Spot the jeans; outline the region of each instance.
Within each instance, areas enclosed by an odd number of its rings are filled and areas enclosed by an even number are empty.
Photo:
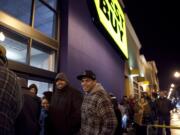
[[[165,115],[167,116],[159,116],[158,119],[159,125],[163,125],[165,122],[165,125],[170,126],[170,115]],[[166,135],[171,135],[170,128],[166,128]],[[158,128],[158,135],[162,135],[162,128]]]

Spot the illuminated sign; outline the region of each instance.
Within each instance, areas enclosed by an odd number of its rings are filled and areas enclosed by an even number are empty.
[[[94,20],[96,24],[100,24],[103,28],[113,40],[117,46],[123,53],[126,58],[128,58],[128,54],[127,43],[126,31],[125,18],[122,10],[118,1],[119,0],[89,0],[90,3],[91,13],[93,13],[93,17],[95,17],[95,20]],[[96,22],[97,21],[99,22]]]

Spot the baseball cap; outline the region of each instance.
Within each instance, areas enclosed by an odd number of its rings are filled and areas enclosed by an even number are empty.
[[[81,80],[85,77],[93,79],[91,80],[96,80],[96,75],[90,70],[85,70],[82,74],[78,75],[77,78],[79,80]]]

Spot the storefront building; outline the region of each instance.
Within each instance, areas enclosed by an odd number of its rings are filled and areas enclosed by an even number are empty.
[[[102,30],[102,24],[98,26],[94,19],[98,19],[93,16],[91,8],[87,0],[81,1],[83,0],[61,0],[63,1],[51,0],[47,1],[43,0],[31,0],[27,1],[19,0],[13,3],[8,1],[0,1],[0,30],[5,36],[5,40],[1,40],[0,43],[6,47],[9,61],[9,68],[13,70],[21,77],[27,79],[28,84],[35,83],[38,85],[39,91],[39,96],[42,96],[43,91],[53,89],[53,81],[56,73],[62,71],[67,74],[72,85],[80,90],[81,90],[80,83],[76,78],[78,74],[87,69],[94,71],[97,75],[97,79],[104,87],[108,92],[112,93],[120,100],[124,94],[125,66],[125,61],[128,57],[125,41],[126,41],[125,20],[122,15],[123,11],[117,15],[113,8],[117,12],[116,6],[112,7],[107,0],[105,5],[101,0],[93,2],[100,3],[95,6],[103,7],[101,13],[104,13],[104,17],[106,17],[106,23],[109,17],[109,23],[113,24],[112,27],[116,33],[121,34],[116,39],[116,34],[106,31],[106,26]],[[119,38],[122,42],[121,47],[117,46],[119,43]],[[105,8],[109,14],[108,18],[105,14]],[[117,5],[116,0],[113,4]]]
[[[141,54],[140,55],[141,44],[135,32],[129,19],[127,15],[125,15],[126,21],[127,32],[128,50],[128,60],[126,60],[125,67],[125,84],[124,95],[130,97],[128,96],[132,96],[138,99],[144,94],[142,93],[148,93],[146,94],[150,95],[154,92],[157,92],[159,89],[159,83],[157,75],[158,71],[156,66],[155,61],[146,61],[145,56]]]
[[[80,82],[75,78],[78,74],[86,69],[92,70],[96,73],[98,81],[104,86],[107,91],[112,93],[120,100],[123,94],[124,90],[124,70],[125,60],[122,56],[122,52],[117,49],[109,39],[105,37],[103,33],[98,26],[94,24],[94,18],[92,17],[91,10],[88,6],[89,6],[86,0],[85,1],[79,0],[73,1],[75,0],[68,0],[70,1],[63,3],[62,18],[63,18],[61,28],[61,52],[60,69],[68,74],[73,85],[80,89]],[[66,3],[66,7],[63,6]]]
[[[127,30],[128,48],[128,54],[129,58],[126,62],[125,73],[126,78],[125,81],[125,96],[129,96],[131,95],[135,97],[139,97],[140,89],[142,89],[138,81],[138,77],[141,76],[140,73],[141,71],[143,75],[143,73],[140,69],[140,53],[141,45],[130,21],[127,15],[126,16],[126,24]]]
[[[157,93],[159,90],[159,81],[157,75],[158,71],[156,66],[155,61],[146,61],[145,57],[143,56],[145,55],[141,55],[140,58],[141,71],[145,72],[144,73],[144,74],[143,78],[140,78],[139,81],[143,88],[143,92],[149,93],[148,94],[148,95],[152,95],[152,93]]]
[[[1,37],[0,44],[5,46],[7,51],[8,65],[11,70],[15,71],[18,76],[26,79],[28,85],[32,83],[36,83],[39,89],[38,94],[40,97],[44,91],[53,89],[53,81],[58,67],[57,58],[58,60],[59,40],[58,42],[59,36],[58,28],[59,20],[58,10],[58,5],[56,0],[48,1],[47,2],[39,0],[31,0],[27,1],[21,0],[12,1],[6,0],[2,0],[0,3],[0,27]]]

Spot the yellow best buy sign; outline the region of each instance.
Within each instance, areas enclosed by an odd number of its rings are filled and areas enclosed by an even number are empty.
[[[96,20],[97,18],[99,22],[104,28],[108,33],[110,37],[114,40],[115,43],[118,47],[123,53],[126,58],[128,58],[127,42],[126,31],[125,18],[122,10],[118,1],[118,0],[89,0],[94,2],[90,4],[93,5],[96,11],[94,12],[93,10],[93,13],[97,12],[96,13]]]

